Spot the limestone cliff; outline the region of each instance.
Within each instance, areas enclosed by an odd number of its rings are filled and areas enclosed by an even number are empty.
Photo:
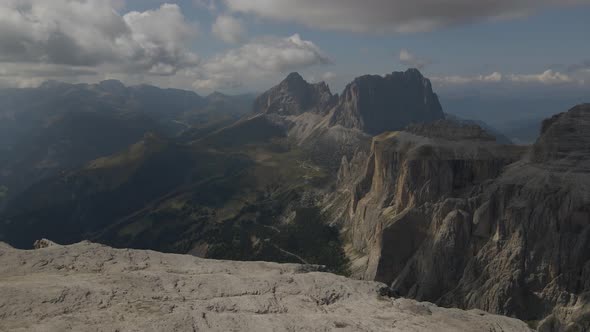
[[[317,272],[318,267],[260,262],[238,262],[206,260],[186,255],[163,254],[151,251],[131,250],[118,250],[88,242],[67,246],[61,246],[45,241],[39,241],[41,249],[28,251],[16,250],[0,242],[0,330],[5,331],[302,331],[475,331],[530,331],[522,321],[474,310],[443,309],[429,303],[419,303],[412,300],[388,298],[385,285],[375,282],[356,281],[326,273]]]
[[[349,243],[348,254],[354,261],[354,274],[365,279],[382,281],[391,285],[393,291],[404,296],[431,301],[447,306],[481,309],[537,322],[541,331],[585,331],[590,329],[590,152],[590,105],[580,105],[545,122],[541,136],[535,145],[525,151],[523,147],[498,145],[475,129],[453,129],[449,124],[439,123],[430,128],[415,126],[403,132],[388,133],[375,137],[368,162],[354,176],[351,165],[341,168],[351,174],[340,191],[339,199],[348,197],[345,214],[337,214]]]
[[[437,96],[432,89],[431,83],[417,69],[410,69],[404,72],[394,72],[385,76],[367,75],[359,77],[347,86],[341,96],[333,95],[325,83],[309,84],[298,73],[291,73],[281,83],[264,93],[255,101],[254,108],[255,113],[286,128],[287,135],[310,152],[313,160],[333,170],[337,170],[342,157],[352,158],[354,152],[369,150],[371,136],[387,131],[402,129],[411,124],[417,125],[444,119],[445,117]]]
[[[399,130],[412,123],[425,123],[445,118],[437,96],[433,91],[430,81],[422,76],[418,69],[410,69],[404,72],[394,72],[385,76],[368,75],[359,77],[347,86],[344,91],[333,111],[330,120],[330,125],[340,125],[347,128],[355,128],[372,135],[376,135],[386,131]]]

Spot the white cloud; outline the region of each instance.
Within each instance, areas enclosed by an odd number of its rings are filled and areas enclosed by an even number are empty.
[[[227,7],[234,11],[254,14],[265,18],[302,23],[308,26],[326,29],[362,32],[402,32],[429,31],[438,27],[472,22],[480,20],[493,19],[508,19],[521,16],[531,12],[551,6],[561,6],[589,2],[589,0],[429,0],[417,0],[411,1],[401,0],[298,0],[224,0]]]
[[[130,43],[135,46],[131,57],[144,67],[149,68],[150,73],[159,74],[172,74],[181,68],[196,65],[199,60],[198,56],[186,48],[186,42],[197,34],[196,25],[187,23],[179,7],[171,4],[164,4],[159,9],[142,12],[132,12],[125,14],[123,18],[131,31]]]
[[[246,84],[250,90],[272,83],[286,72],[305,69],[315,65],[329,63],[329,59],[317,45],[295,34],[287,38],[271,37],[255,39],[239,47],[225,51],[208,59],[201,59],[190,48],[190,41],[198,35],[198,26],[185,18],[179,6],[174,4],[164,4],[152,10],[119,13],[126,8],[124,0],[0,0],[0,86],[34,86],[48,79],[55,79],[69,82],[94,82],[108,78],[119,79],[129,84],[148,83],[179,88],[215,89],[219,88],[230,89]],[[246,33],[241,21],[231,16],[220,15],[212,27],[213,33],[227,42],[239,42]],[[214,10],[215,2],[210,0],[195,0],[193,4]]]
[[[329,71],[322,74],[322,80],[327,81],[329,81],[334,79],[338,76],[334,73]]]
[[[242,21],[238,19],[231,16],[226,15],[218,16],[212,26],[212,31],[215,36],[227,43],[237,43],[241,42],[246,34],[246,29],[245,29]]]
[[[548,84],[571,83],[575,81],[575,80],[567,74],[563,74],[549,69],[539,74],[522,74],[518,75],[512,74],[508,76],[508,79],[513,82],[528,83],[539,83]]]
[[[419,58],[405,49],[401,49],[399,56],[399,59],[400,63],[406,66],[413,67],[413,68],[422,69],[427,66],[430,62],[430,61],[423,59]]]
[[[98,66],[105,65],[116,66],[118,71],[144,71],[159,75],[172,74],[181,68],[195,65],[199,58],[185,47],[186,41],[196,35],[196,26],[187,22],[178,5],[166,4],[157,9],[144,12],[131,12],[122,16],[116,11],[123,6],[121,0],[4,0],[0,5],[0,62],[11,64],[22,63],[36,63],[77,66]]]
[[[501,73],[497,72],[493,72],[493,73],[486,76],[480,77],[480,80],[486,82],[498,82],[502,81],[503,77],[503,76]]]
[[[269,37],[255,40],[237,48],[218,55],[207,61],[194,74],[198,77],[193,84],[194,88],[212,90],[222,88],[234,88],[244,83],[263,78],[292,71],[299,70],[312,66],[330,63],[329,59],[320,48],[311,41],[304,40],[297,34],[284,38]]]
[[[510,83],[532,83],[548,85],[570,83],[578,83],[583,84],[584,80],[577,79],[572,76],[549,69],[539,74],[504,74],[497,72],[488,75],[466,76],[459,76],[455,75],[451,76],[433,77],[430,79],[434,82],[442,85],[449,84],[489,83],[497,83],[501,82]]]
[[[193,3],[196,7],[201,8],[205,8],[213,12],[217,10],[216,0],[193,0]]]

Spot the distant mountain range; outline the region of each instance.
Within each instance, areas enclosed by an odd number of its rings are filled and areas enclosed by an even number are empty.
[[[204,98],[190,92],[144,86],[126,87],[113,80],[94,85],[73,85],[49,82],[37,89],[2,90],[0,109],[6,142],[1,153],[0,198],[4,204],[0,214],[0,240],[25,249],[38,239],[49,238],[64,245],[88,239],[118,247],[148,249],[222,259],[275,261],[325,265],[329,271],[387,283],[392,293],[447,306],[482,309],[523,319],[542,330],[565,331],[573,326],[588,327],[590,253],[590,186],[588,182],[590,134],[590,107],[586,103],[544,121],[534,144],[527,146],[509,144],[511,140],[482,122],[456,116],[458,108],[444,109],[427,79],[416,68],[383,76],[365,75],[348,84],[341,95],[333,94],[325,83],[308,84],[298,73],[289,74],[282,82],[257,97],[214,94]]]
[[[590,99],[590,93],[574,93],[561,96],[556,94],[546,95],[542,92],[531,91],[518,96],[494,95],[482,92],[464,95],[441,94],[441,103],[447,113],[466,119],[479,120],[494,128],[515,143],[522,144],[532,144],[539,137],[542,121],[546,118],[552,116],[556,111],[570,108],[574,104],[586,102]]]
[[[232,122],[249,111],[253,96],[229,96],[217,93],[204,98],[193,92],[171,89],[162,89],[147,85],[127,87],[118,81],[109,80],[96,84],[69,84],[51,81],[32,89],[0,89],[0,176],[0,182],[8,187],[8,195],[16,194],[36,181],[63,171],[74,169],[93,159],[115,153],[138,141],[148,132],[173,137],[190,130],[202,130],[209,127],[219,127]]]

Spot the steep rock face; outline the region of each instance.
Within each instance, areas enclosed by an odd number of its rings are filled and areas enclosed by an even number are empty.
[[[357,276],[389,283],[395,293],[421,300],[433,301],[442,305],[484,309],[491,312],[516,316],[522,319],[537,322],[540,331],[584,331],[590,329],[590,307],[588,297],[590,290],[590,212],[589,132],[590,107],[582,105],[546,121],[541,137],[528,153],[516,146],[499,146],[487,140],[456,140],[467,132],[458,132],[450,139],[441,139],[444,128],[412,131],[422,134],[429,133],[434,139],[403,132],[382,135],[375,138],[368,163],[350,191],[351,197],[343,223],[345,233],[350,243],[349,256],[354,259],[354,270]],[[475,133],[468,129],[467,137]]]
[[[254,103],[254,113],[260,113],[275,114],[288,116],[289,115],[298,115],[305,112],[320,112],[327,108],[334,101],[334,97],[330,91],[326,83],[309,84],[297,73],[291,73],[278,85],[274,87],[257,98]]]
[[[417,69],[410,69],[405,72],[395,72],[384,77],[372,75],[363,76],[356,79],[346,87],[333,111],[330,121],[330,125],[341,125],[348,128],[356,128],[372,135],[376,135],[386,131],[399,130],[412,123],[429,122],[445,118],[437,96],[433,93],[431,84]]]
[[[566,113],[557,114],[551,118],[544,121],[542,125],[541,136],[533,146],[532,155],[532,161],[538,163],[546,163],[561,169],[568,168],[590,171],[590,117],[588,114],[590,111],[590,104],[583,104],[575,107]]]
[[[383,134],[374,138],[368,162],[351,190],[351,200],[348,207],[349,211],[350,223],[344,225],[347,234],[350,238],[353,251],[364,256],[365,261],[359,275],[368,279],[374,279],[385,282],[391,282],[422,242],[427,234],[429,217],[418,210],[424,208],[430,213],[434,204],[442,200],[465,196],[477,191],[477,186],[498,176],[504,167],[518,159],[523,149],[516,147],[504,147],[487,140],[479,141],[452,139],[429,138],[403,131]],[[395,236],[407,237],[400,243],[391,243],[381,237],[391,233]],[[391,252],[382,246],[396,245]],[[401,256],[399,250],[407,253]],[[392,264],[391,259],[397,261]]]
[[[417,69],[411,69],[405,72],[395,72],[385,76],[363,76],[356,79],[346,88],[342,96],[332,95],[325,83],[309,84],[297,73],[290,74],[285,80],[262,95],[256,101],[254,107],[255,112],[264,114],[270,120],[278,123],[287,128],[287,136],[294,139],[299,145],[310,152],[313,160],[324,165],[334,172],[338,169],[342,157],[352,158],[353,154],[362,150],[367,151],[370,146],[371,136],[390,130],[401,129],[412,123],[419,124],[443,119],[444,115],[437,96],[433,92],[430,82]]]
[[[205,260],[190,256],[163,254],[151,251],[118,250],[87,242],[68,246],[51,245],[38,250],[28,251],[16,250],[0,242],[0,330],[21,331],[298,331],[496,331],[530,331],[526,324],[518,320],[477,311],[439,308],[432,304],[403,299],[392,299],[384,296],[386,286],[376,282],[355,281],[327,273],[317,272],[318,267],[260,262],[238,262]]]

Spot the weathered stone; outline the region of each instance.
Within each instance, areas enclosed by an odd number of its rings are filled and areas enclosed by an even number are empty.
[[[276,114],[285,116],[298,115],[307,112],[321,112],[328,108],[335,100],[328,86],[323,82],[315,84],[310,84],[303,79],[298,73],[291,73],[278,85],[272,88],[257,98],[254,103],[254,113]]]
[[[524,320],[538,322],[539,329],[545,331],[585,331],[590,329],[590,205],[590,105],[580,105],[545,122],[541,137],[527,153],[523,147],[498,145],[484,136],[480,140],[477,129],[454,130],[443,122],[411,127],[408,131],[383,134],[374,138],[371,155],[364,170],[348,173],[357,181],[347,180],[340,183],[355,183],[351,189],[341,188],[340,193],[351,198],[347,205],[331,208],[347,210],[349,214],[340,215],[344,233],[350,244],[347,251],[352,260],[356,277],[389,283],[394,293],[447,306],[480,309],[496,313],[516,316]]]
[[[415,69],[410,69],[405,72],[397,72],[384,76],[369,75],[358,77],[346,87],[332,113],[330,120],[330,125],[340,125],[347,128],[355,128],[367,133],[375,135],[388,131],[399,130],[413,123],[425,123],[445,118],[437,96],[432,90],[431,82]]]
[[[290,331],[496,331],[530,331],[526,324],[515,319],[474,311],[441,308],[429,303],[419,303],[413,300],[389,298],[386,285],[375,282],[357,281],[326,273],[316,272],[318,267],[258,262],[238,262],[206,260],[186,255],[176,255],[137,250],[118,250],[88,242],[67,246],[54,246],[32,251],[16,250],[0,243],[0,331]]]

